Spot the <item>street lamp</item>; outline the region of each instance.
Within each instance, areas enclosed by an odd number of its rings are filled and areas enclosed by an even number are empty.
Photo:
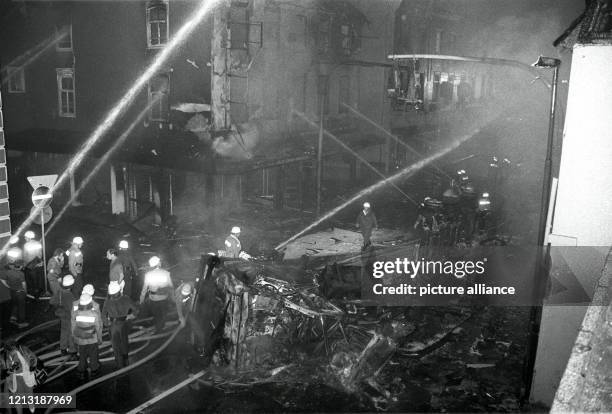
[[[554,137],[554,126],[558,76],[558,72],[561,61],[555,58],[539,56],[538,60],[531,65],[535,68],[553,69],[553,76],[551,86],[551,92],[549,120],[545,166],[542,188],[541,205],[538,230],[534,293],[533,298],[534,302],[530,312],[530,329],[523,375],[525,386],[522,399],[524,403],[529,397],[532,385],[541,320],[545,281],[543,255],[540,249],[544,246],[547,232],[547,220],[550,201],[550,195],[552,179],[552,157]],[[546,250],[547,258],[550,252],[549,246]]]
[[[555,58],[539,56],[538,60],[531,66],[538,68],[553,69],[553,76],[551,86],[551,95],[549,119],[546,156],[543,182],[541,206],[540,219],[537,242],[539,246],[543,246],[546,238],[546,229],[548,212],[549,208],[552,177],[552,158],[554,138],[554,131],[555,113],[557,89],[558,77],[558,72],[561,61]]]

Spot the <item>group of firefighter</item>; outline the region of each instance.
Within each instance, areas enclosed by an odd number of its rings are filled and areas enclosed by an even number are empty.
[[[77,371],[79,378],[86,379],[88,372],[92,378],[100,373],[99,348],[103,341],[103,327],[107,325],[117,369],[129,365],[129,343],[130,321],[137,316],[151,316],[154,335],[162,333],[170,304],[174,302],[181,327],[189,324],[192,330],[197,330],[190,315],[194,307],[195,283],[191,281],[184,281],[175,289],[170,272],[162,268],[161,259],[157,256],[149,257],[148,266],[137,267],[127,241],[122,239],[116,247],[107,250],[106,257],[110,262],[106,296],[96,296],[93,284],[85,284],[83,252],[83,239],[78,236],[73,238],[70,250],[55,249],[47,264],[46,281],[50,292],[45,292],[45,286],[35,279],[42,278],[42,246],[35,239],[33,232],[29,231],[25,234],[26,242],[23,247],[18,247],[18,241],[14,238],[6,256],[4,269],[0,274],[0,302],[2,298],[2,286],[11,289],[13,279],[19,280],[19,294],[9,293],[9,305],[0,309],[3,313],[15,311],[15,320],[18,328],[25,329],[25,303],[26,295],[43,300],[49,298],[49,307],[59,319],[60,327],[59,351],[67,358],[79,357]],[[244,259],[252,258],[242,250],[239,227],[233,227],[230,234],[225,240],[224,249],[210,255]],[[37,272],[26,278],[23,271],[28,265]],[[21,277],[13,277],[9,275],[21,272]],[[20,355],[25,354],[18,351],[19,347],[14,347],[15,352]],[[100,299],[104,300],[103,307],[98,303]],[[33,239],[37,245],[31,246]],[[144,275],[139,277],[141,269]]]
[[[452,181],[451,187],[442,194],[441,200],[430,197],[425,197],[418,207],[417,217],[413,227],[416,231],[421,247],[432,248],[443,246],[450,246],[461,247],[469,244],[474,236],[487,236],[492,227],[491,202],[491,197],[488,192],[478,193],[464,170],[457,171],[458,179]],[[356,226],[363,236],[363,249],[367,250],[371,245],[372,231],[378,227],[378,222],[369,202],[365,202],[356,220]]]
[[[417,218],[413,226],[418,232],[421,246],[432,248],[443,246],[451,246],[460,247],[468,245],[476,237],[487,237],[492,227],[491,195],[487,192],[478,193],[466,174],[465,170],[458,170],[458,180],[453,180],[451,187],[444,192],[440,200],[426,196],[419,207]]]

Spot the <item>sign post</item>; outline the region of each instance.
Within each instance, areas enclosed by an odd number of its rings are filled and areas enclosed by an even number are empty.
[[[44,225],[49,221],[52,215],[51,207],[49,206],[53,198],[52,189],[56,181],[58,176],[54,174],[54,175],[35,176],[27,177],[30,184],[34,190],[32,196],[33,207],[30,214],[33,214],[37,208],[40,213],[40,218],[36,217],[35,221],[40,220],[41,230],[41,237],[43,261],[43,274],[45,289],[48,292],[49,287],[47,277],[46,278],[47,271],[45,235],[45,229]]]

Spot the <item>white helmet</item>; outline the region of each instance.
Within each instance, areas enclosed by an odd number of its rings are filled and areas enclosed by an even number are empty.
[[[17,235],[12,235],[9,240],[9,244],[12,245],[17,244],[19,241],[19,236]]]
[[[127,240],[121,240],[118,245],[119,249],[123,249],[125,250],[129,248],[129,245]]]
[[[83,287],[82,293],[85,293],[93,297],[95,290],[92,284],[88,284]]]
[[[89,295],[85,293],[82,293],[79,300],[79,305],[84,306],[85,306],[91,303],[92,301],[92,297]]]
[[[73,276],[69,274],[67,275],[65,275],[62,279],[62,286],[67,287],[68,287],[73,285],[75,281]]]
[[[160,265],[161,263],[161,261],[159,257],[158,256],[154,256],[150,258],[148,262],[150,267],[156,267]]]
[[[35,238],[35,233],[33,231],[29,230],[25,232],[24,237],[26,240],[30,240]]]
[[[239,234],[241,231],[240,227],[236,226],[233,226],[231,230],[231,234]]]
[[[367,209],[371,207],[370,203],[368,202],[366,202],[362,205],[364,206],[362,207]]]
[[[78,236],[77,236],[73,238],[72,243],[75,244],[83,244],[83,240],[82,237]]]
[[[13,262],[22,258],[23,254],[21,249],[17,247],[13,247],[9,249],[8,248],[7,255],[8,259]]]
[[[122,286],[116,281],[111,281],[108,287],[108,294],[111,295],[117,294],[121,289]]]

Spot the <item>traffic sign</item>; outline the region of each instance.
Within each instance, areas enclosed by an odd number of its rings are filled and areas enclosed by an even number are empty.
[[[37,189],[39,187],[43,186],[51,189],[57,180],[58,176],[56,173],[52,175],[32,176],[27,177],[28,180],[33,189]]]
[[[44,224],[48,223],[52,217],[53,213],[52,209],[50,206],[46,206],[41,209],[39,214],[34,215],[33,219],[34,223],[41,225],[41,216],[44,223]],[[30,215],[36,214],[35,213],[35,209],[37,209],[37,206],[33,206],[31,210]]]
[[[32,196],[32,201],[35,207],[47,207],[52,202],[53,196],[49,187],[45,186],[39,186],[33,191]]]

